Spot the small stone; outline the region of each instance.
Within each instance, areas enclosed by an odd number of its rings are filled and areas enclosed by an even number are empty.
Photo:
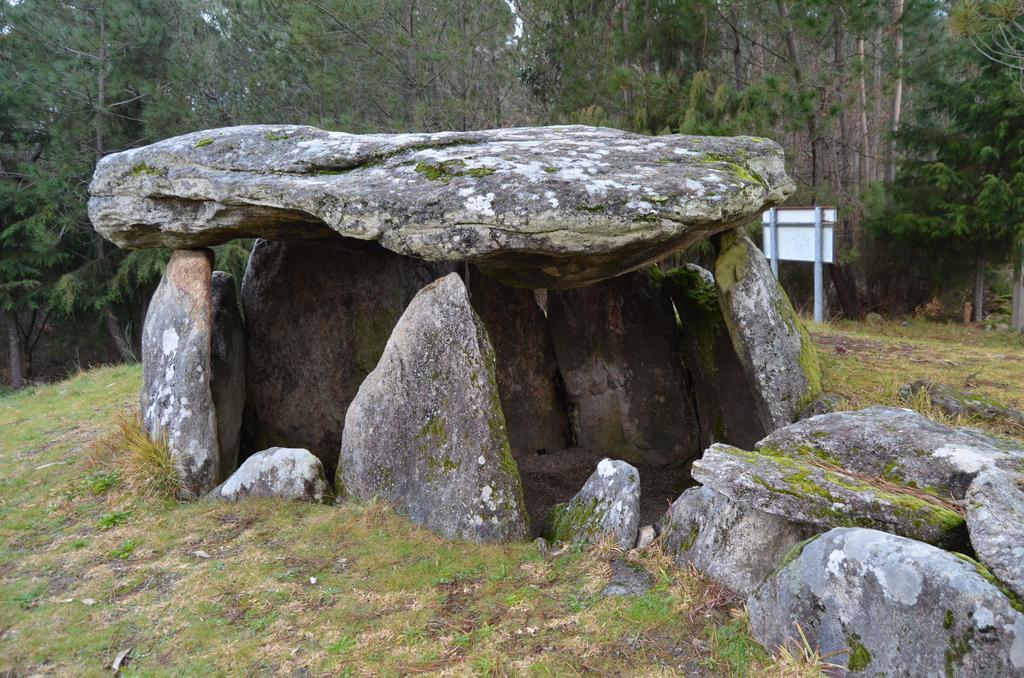
[[[204,550],[197,550],[192,552],[192,555],[198,558],[205,559],[210,559],[212,556]]]
[[[869,324],[878,324],[884,321],[884,319],[882,315],[876,312],[870,312],[865,315],[865,321]]]
[[[900,386],[899,395],[906,402],[910,402],[920,393],[926,394],[930,403],[951,417],[971,417],[985,421],[997,423],[1002,422],[1024,427],[1024,412],[981,396],[957,389],[949,385],[925,380],[919,380]]]
[[[85,598],[81,599],[81,601],[84,605],[88,606],[92,606],[95,605],[96,601],[94,599],[90,598]]]
[[[232,476],[210,493],[207,498],[215,500],[236,501],[249,497],[274,498],[322,503],[328,494],[328,487],[322,463],[307,450],[299,448],[285,448],[275,447],[257,453],[249,457]]]
[[[601,592],[601,597],[634,596],[644,595],[653,585],[655,579],[646,569],[632,565],[621,559],[616,558],[611,561],[611,581]]]
[[[836,411],[840,408],[841,400],[839,396],[832,394],[825,394],[815,399],[801,409],[798,415],[798,420],[802,420],[811,417],[829,413]]]
[[[655,527],[647,525],[640,529],[635,549],[639,550],[643,550],[649,547],[654,541],[656,537]]]
[[[628,463],[619,460],[603,459],[578,493],[569,502],[553,506],[543,535],[550,542],[579,543],[593,543],[599,541],[606,535],[611,535],[619,548],[629,551],[636,543],[639,520],[640,488],[638,471]]]

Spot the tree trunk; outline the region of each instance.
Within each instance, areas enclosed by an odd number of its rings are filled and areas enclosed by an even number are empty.
[[[23,361],[21,347],[21,341],[15,316],[13,312],[5,310],[3,314],[4,321],[7,327],[9,356],[10,384],[12,388],[16,390],[22,388],[24,384]]]
[[[1024,331],[1024,298],[1024,248],[1019,244],[1016,250],[1014,260],[1012,296],[1012,312],[1011,325],[1014,330],[1019,332]]]
[[[866,76],[867,68],[865,50],[865,39],[862,34],[858,39],[859,83],[858,101],[859,107],[859,136],[858,184],[862,190],[870,180],[870,155],[867,100],[867,91]]]
[[[894,54],[896,66],[896,80],[892,103],[892,109],[890,121],[890,134],[887,142],[886,167],[884,181],[886,185],[892,185],[895,175],[895,134],[899,131],[902,107],[903,81],[903,65],[904,39],[902,23],[904,8],[904,0],[894,0],[893,18],[894,34]]]
[[[984,318],[983,308],[985,285],[985,257],[979,256],[977,263],[973,294],[973,318],[974,322],[981,322]]]

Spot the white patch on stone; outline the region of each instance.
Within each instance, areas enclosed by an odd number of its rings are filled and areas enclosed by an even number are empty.
[[[495,214],[491,204],[494,197],[494,193],[487,193],[485,196],[475,195],[469,198],[466,202],[466,208],[473,212],[481,213],[487,216],[494,216]]]
[[[177,350],[179,343],[179,337],[174,327],[170,327],[163,332],[161,345],[164,355],[169,355],[173,353]]]
[[[482,466],[486,463],[486,458],[482,455],[480,455],[477,460],[477,463]]]
[[[979,604],[974,611],[973,618],[975,626],[980,630],[985,630],[993,627],[995,620],[994,614],[992,610]]]
[[[945,445],[933,451],[933,456],[947,459],[957,469],[967,473],[975,473],[992,465],[995,456],[979,448],[959,445]]]
[[[885,564],[871,568],[887,598],[906,605],[915,605],[922,588],[922,579],[920,574],[911,567],[903,564]]]
[[[597,467],[598,474],[603,478],[608,478],[613,476],[616,472],[615,465],[607,458],[600,461]]]
[[[1012,627],[1012,631],[1014,638],[1010,650],[1010,660],[1015,668],[1024,668],[1024,615],[1018,615]]]
[[[842,562],[847,558],[841,549],[835,549],[830,554],[826,566],[827,571],[832,575],[837,578],[841,577],[841,571],[840,567]]]

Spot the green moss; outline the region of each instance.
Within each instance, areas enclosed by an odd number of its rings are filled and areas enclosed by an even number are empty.
[[[721,248],[715,266],[715,279],[717,287],[723,294],[728,294],[745,273],[749,260],[750,254],[743,240],[736,231],[729,231],[721,237]]]
[[[688,533],[685,539],[680,544],[680,550],[685,551],[689,551],[694,545],[699,535],[699,527],[696,522],[692,522]]]
[[[162,176],[166,175],[166,170],[153,167],[146,163],[139,163],[131,168],[131,174],[134,176]]]
[[[760,185],[767,188],[767,182],[763,177],[746,166],[737,162],[737,158],[718,153],[705,152],[701,156],[699,161],[707,163],[721,163],[726,165],[733,174],[743,182]],[[739,159],[744,159],[742,154],[738,154]]]
[[[776,572],[782,569],[790,563],[797,559],[802,553],[806,546],[822,535],[816,535],[796,544],[792,547],[784,554],[776,568]]]
[[[954,636],[950,638],[945,655],[945,670],[947,678],[953,678],[956,674],[955,668],[971,650],[974,633],[974,625],[969,625],[963,634],[958,637]]]
[[[448,445],[449,440],[446,425],[443,418],[435,415],[427,421],[416,435],[417,440],[423,441],[429,437],[433,442],[436,447],[442,447]],[[426,443],[421,443],[421,447],[425,444]]]
[[[954,625],[955,620],[954,618],[954,614],[952,610],[946,610],[944,615],[943,624],[943,629],[951,629]]]
[[[584,211],[594,213],[598,213],[605,212],[607,209],[605,205],[595,205],[593,206],[580,206],[580,209]]]
[[[214,140],[208,137],[205,137],[198,140],[195,144],[195,148],[200,148],[211,145]]]
[[[559,168],[551,166],[546,166],[542,168],[544,172],[550,173],[554,173],[559,171]]]
[[[466,170],[464,161],[460,159],[452,159],[437,163],[427,162],[420,162],[416,164],[415,171],[432,181],[450,182],[454,178],[468,176],[477,178],[491,175],[496,172],[496,168],[484,167],[473,168]]]
[[[265,134],[265,139],[269,141],[277,141],[289,139],[289,135],[287,133],[283,133],[279,134],[275,132],[271,131]]]
[[[865,670],[870,664],[872,660],[872,656],[865,646],[861,643],[858,634],[851,634],[847,639],[849,650],[847,668],[851,671],[859,672]]]
[[[973,566],[979,576],[999,590],[1008,600],[1013,608],[1019,612],[1024,613],[1024,604],[1014,591],[1002,583],[985,565],[974,559],[964,554],[954,552],[953,555]]]
[[[589,502],[575,501],[555,505],[552,510],[544,537],[551,542],[563,542],[567,543],[589,541],[598,535],[606,511],[595,496]]]
[[[719,305],[717,291],[714,284],[705,279],[698,271],[688,267],[678,267],[664,273],[664,277],[669,283],[677,288],[687,299],[707,313],[713,316],[721,317],[721,310]]]

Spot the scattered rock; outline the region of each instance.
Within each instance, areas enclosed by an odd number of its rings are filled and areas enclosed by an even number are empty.
[[[1018,610],[1021,604],[1006,597],[994,584],[984,567],[968,559],[913,540],[873,530],[839,528],[794,548],[786,557],[784,566],[748,599],[747,606],[754,638],[771,650],[798,636],[797,623],[806,635],[808,642],[824,656],[837,653],[833,662],[844,663],[852,675],[943,675],[984,676],[1024,675],[1024,616]]]
[[[811,417],[829,413],[839,410],[841,405],[841,398],[833,394],[825,394],[813,400],[800,411],[798,415],[798,420],[806,419]]]
[[[146,430],[154,440],[166,440],[182,482],[181,499],[192,499],[206,493],[215,486],[220,468],[217,420],[211,388],[212,252],[208,250],[174,250],[148,308],[142,335],[143,384],[140,401],[140,409]]]
[[[959,390],[951,386],[926,380],[918,380],[900,387],[899,394],[904,401],[910,402],[922,392],[928,396],[930,403],[951,417],[970,417],[989,422],[999,422],[1013,424],[1024,427],[1024,413],[998,402]]]
[[[821,390],[820,370],[814,345],[788,298],[771,272],[768,262],[758,248],[748,238],[737,231],[730,231],[719,237],[715,276],[721,306],[734,348],[745,370],[757,404],[757,413],[764,431],[772,431],[793,422],[802,407],[819,395]]]
[[[638,550],[643,550],[649,547],[654,541],[657,535],[655,528],[651,525],[646,525],[641,527],[638,534],[637,543],[635,547]]]
[[[375,369],[366,377],[347,411],[338,472],[338,490],[362,501],[378,496],[414,521],[448,537],[484,542],[494,542],[521,539],[529,534],[520,478],[510,450],[496,382],[494,353],[481,320],[471,308],[465,285],[456,274],[449,274],[419,291],[400,318]]]
[[[823,462],[812,455],[801,459],[783,455],[776,456],[744,450],[716,443],[692,466],[693,478],[741,504],[794,521],[829,527],[843,526],[872,527],[934,544],[951,547],[963,547],[966,535],[964,519],[951,504],[921,492],[891,483],[878,483],[865,476],[857,476],[840,467]]]
[[[328,494],[328,486],[321,461],[306,449],[274,447],[252,455],[223,483],[212,491],[207,498],[215,500],[236,501],[249,497],[286,499],[322,503]]]
[[[237,237],[264,237],[278,240],[324,236],[334,232],[359,240],[377,240],[391,251],[432,261],[475,261],[503,282],[526,287],[576,286],[621,274],[749,219],[765,207],[781,203],[795,187],[785,173],[781,147],[767,139],[663,135],[655,137],[602,128],[570,126],[424,134],[356,135],[291,125],[230,127],[196,132],[102,158],[90,188],[89,215],[97,231],[120,246],[177,248],[215,245]]]
[[[580,543],[591,543],[599,541],[606,535],[611,535],[622,550],[631,549],[636,542],[639,523],[640,493],[639,475],[636,469],[628,463],[618,460],[604,459],[598,463],[597,468],[579,492],[567,503],[559,504],[552,508],[545,531],[545,537],[551,542]]]
[[[537,303],[533,290],[509,288],[472,268],[468,274],[470,295],[473,307],[483,321],[494,348],[497,368],[497,383],[513,455],[518,459],[529,454],[562,450],[570,444],[569,422],[564,402],[565,397],[545,315]]]
[[[680,345],[683,365],[688,369],[691,377],[699,423],[701,449],[715,442],[724,442],[749,449],[767,433],[759,418],[750,415],[758,406],[745,369],[734,348],[719,301],[712,273],[694,264],[688,264],[664,273],[663,284],[670,296],[680,319],[679,327]]]
[[[336,467],[343,433],[345,412],[363,380],[375,368],[393,328],[416,292],[442,274],[443,267],[398,256],[376,245],[334,238],[326,241],[308,242],[258,241],[253,249],[242,285],[242,298],[248,331],[246,449],[257,450],[275,446],[307,448],[321,460],[330,478]]]
[[[884,321],[884,319],[882,315],[876,312],[870,312],[865,315],[865,321],[869,324],[878,324]]]
[[[640,271],[578,289],[548,292],[549,321],[558,365],[563,377],[576,444],[600,454],[615,456],[636,464],[667,464],[689,460],[699,452],[696,415],[678,354],[678,333],[671,301],[648,271]]]
[[[776,568],[781,557],[795,544],[821,531],[819,527],[804,523],[797,523],[780,516],[762,512],[731,500],[708,486],[689,488],[673,503],[659,525],[663,548],[681,568],[690,565],[740,595],[747,596]]]
[[[966,503],[967,523],[971,543],[979,559],[1004,583],[1013,589],[1017,595],[1024,596],[1024,490],[1022,486],[1024,479],[1021,475],[994,469],[981,472],[973,481],[967,491]]]
[[[642,595],[652,588],[655,578],[644,568],[632,565],[622,559],[616,558],[611,561],[611,581],[601,592],[601,597],[632,596]]]
[[[212,377],[210,385],[217,421],[219,452],[219,466],[218,481],[223,481],[237,469],[240,436],[245,400],[245,361],[246,357],[245,330],[238,302],[234,277],[222,271],[213,271],[211,285],[212,311],[211,360]]]
[[[938,496],[962,499],[970,482],[979,471],[990,466],[1024,468],[1024,454],[1003,441],[969,429],[956,429],[934,422],[908,409],[874,406],[862,410],[830,413],[805,419],[772,433],[756,446],[759,451],[773,456],[786,455],[799,459],[810,455],[854,472],[924,489]]]

